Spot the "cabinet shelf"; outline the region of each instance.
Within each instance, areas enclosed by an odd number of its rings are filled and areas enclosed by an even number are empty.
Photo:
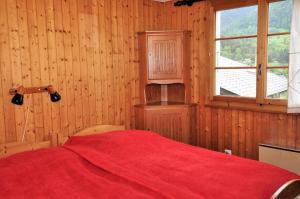
[[[184,84],[177,83],[175,84],[149,84],[145,86],[145,104],[151,104],[156,103],[165,102],[184,103],[188,101],[187,98],[186,89]]]
[[[178,102],[168,101],[160,101],[159,102],[155,102],[144,104],[140,104],[134,106],[138,107],[151,106],[193,106],[197,104],[191,103]]]
[[[160,105],[164,106],[171,105],[184,105],[185,103],[184,102],[180,102],[166,101],[161,101],[159,102],[149,103],[145,105],[151,106],[151,105],[155,106]]]

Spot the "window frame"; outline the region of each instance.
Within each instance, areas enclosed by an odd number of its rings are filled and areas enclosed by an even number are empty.
[[[269,11],[269,3],[281,1],[282,0],[257,0],[256,3],[252,1],[237,4],[235,1],[223,5],[213,6],[211,11],[213,16],[211,22],[211,29],[212,33],[210,38],[211,44],[210,54],[211,60],[211,76],[210,101],[209,106],[216,106],[237,108],[247,106],[247,109],[263,110],[273,112],[286,112],[287,106],[287,99],[273,99],[267,98],[266,94],[267,90],[267,69],[269,68],[268,63],[268,40],[269,36],[276,35],[287,35],[291,32],[277,33],[268,33]],[[257,40],[257,59],[256,68],[257,76],[256,85],[256,97],[232,96],[226,96],[216,95],[216,69],[218,68],[216,64],[216,41],[221,39],[216,38],[216,17],[217,11],[219,11],[250,6],[258,5]],[[243,35],[239,38],[245,38]],[[248,35],[251,37],[254,35]]]

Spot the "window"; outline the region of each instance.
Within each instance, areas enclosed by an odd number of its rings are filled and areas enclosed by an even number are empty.
[[[288,73],[288,56],[290,27],[292,8],[292,0],[278,1],[268,3],[267,0],[260,0],[258,4],[246,7],[216,11],[215,30],[215,65],[214,70],[215,76],[214,89],[214,96],[221,96],[245,98],[252,98],[261,104],[265,103],[269,103],[275,99],[287,99]]]
[[[256,71],[257,49],[257,26],[258,6],[250,6],[252,7],[247,7],[216,12],[216,95],[239,96],[252,97],[256,97]]]
[[[268,46],[267,53],[268,51],[267,74],[267,84],[266,97],[272,99],[287,99],[288,74],[289,52],[290,31],[292,11],[292,0],[287,0],[285,1],[275,2],[269,4],[268,29]]]

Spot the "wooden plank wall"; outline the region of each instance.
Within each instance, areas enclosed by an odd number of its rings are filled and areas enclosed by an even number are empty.
[[[292,116],[285,114],[276,114],[205,107],[205,102],[208,97],[209,89],[209,27],[212,14],[209,3],[205,2],[197,3],[192,7],[175,7],[170,3],[160,3],[148,0],[0,0],[0,145],[20,142],[23,131],[26,109],[31,99],[33,104],[30,111],[26,132],[26,142],[39,142],[49,140],[49,134],[53,132],[65,135],[70,135],[83,128],[97,124],[125,124],[128,129],[134,127],[134,117],[133,104],[139,103],[138,82],[138,46],[136,32],[147,30],[160,30],[181,29],[192,30],[191,69],[192,95],[193,102],[199,103],[198,118],[197,124],[198,132],[195,136],[194,144],[214,150],[222,151],[226,148],[232,149],[234,154],[255,159],[258,157],[258,143],[274,144],[292,148],[300,148],[300,116]],[[19,84],[26,86],[36,86],[52,84],[58,89],[62,96],[61,103],[51,103],[46,93],[27,96],[23,107],[10,104],[11,96],[7,94],[10,88]]]
[[[208,107],[204,105],[209,96],[209,43],[209,38],[210,34],[209,29],[213,13],[208,2],[195,3],[192,7],[174,7],[172,2],[165,4],[161,10],[161,14],[158,20],[162,22],[161,27],[168,29],[186,29],[192,31],[192,40],[191,67],[192,96],[193,102],[199,103],[198,118],[198,132],[194,144],[211,149],[222,152],[226,149],[232,149],[233,154],[243,157],[254,159],[258,159],[258,143],[272,144],[284,147],[295,148],[300,149],[300,116],[283,114],[268,113]]]
[[[154,30],[159,28],[158,17],[160,10],[161,3],[150,0],[0,0],[0,145],[18,143],[22,138],[25,120],[25,113],[30,101],[32,101],[26,131],[25,141],[33,143],[49,140],[49,133],[61,133],[65,135],[70,135],[83,128],[97,124],[120,124],[130,128],[134,126],[133,104],[137,104],[139,99],[138,92],[138,56],[137,31]],[[49,97],[46,93],[25,96],[24,106],[15,106],[10,103],[12,96],[8,95],[8,90],[16,85],[33,86],[39,86],[53,84],[62,96],[62,100],[58,103],[51,103]]]

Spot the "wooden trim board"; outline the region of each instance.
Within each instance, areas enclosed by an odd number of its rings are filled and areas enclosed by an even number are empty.
[[[47,148],[52,146],[52,140],[50,141],[48,141],[36,143],[13,143],[0,145],[0,158],[2,158],[19,153],[29,151],[31,151],[43,148]]]

